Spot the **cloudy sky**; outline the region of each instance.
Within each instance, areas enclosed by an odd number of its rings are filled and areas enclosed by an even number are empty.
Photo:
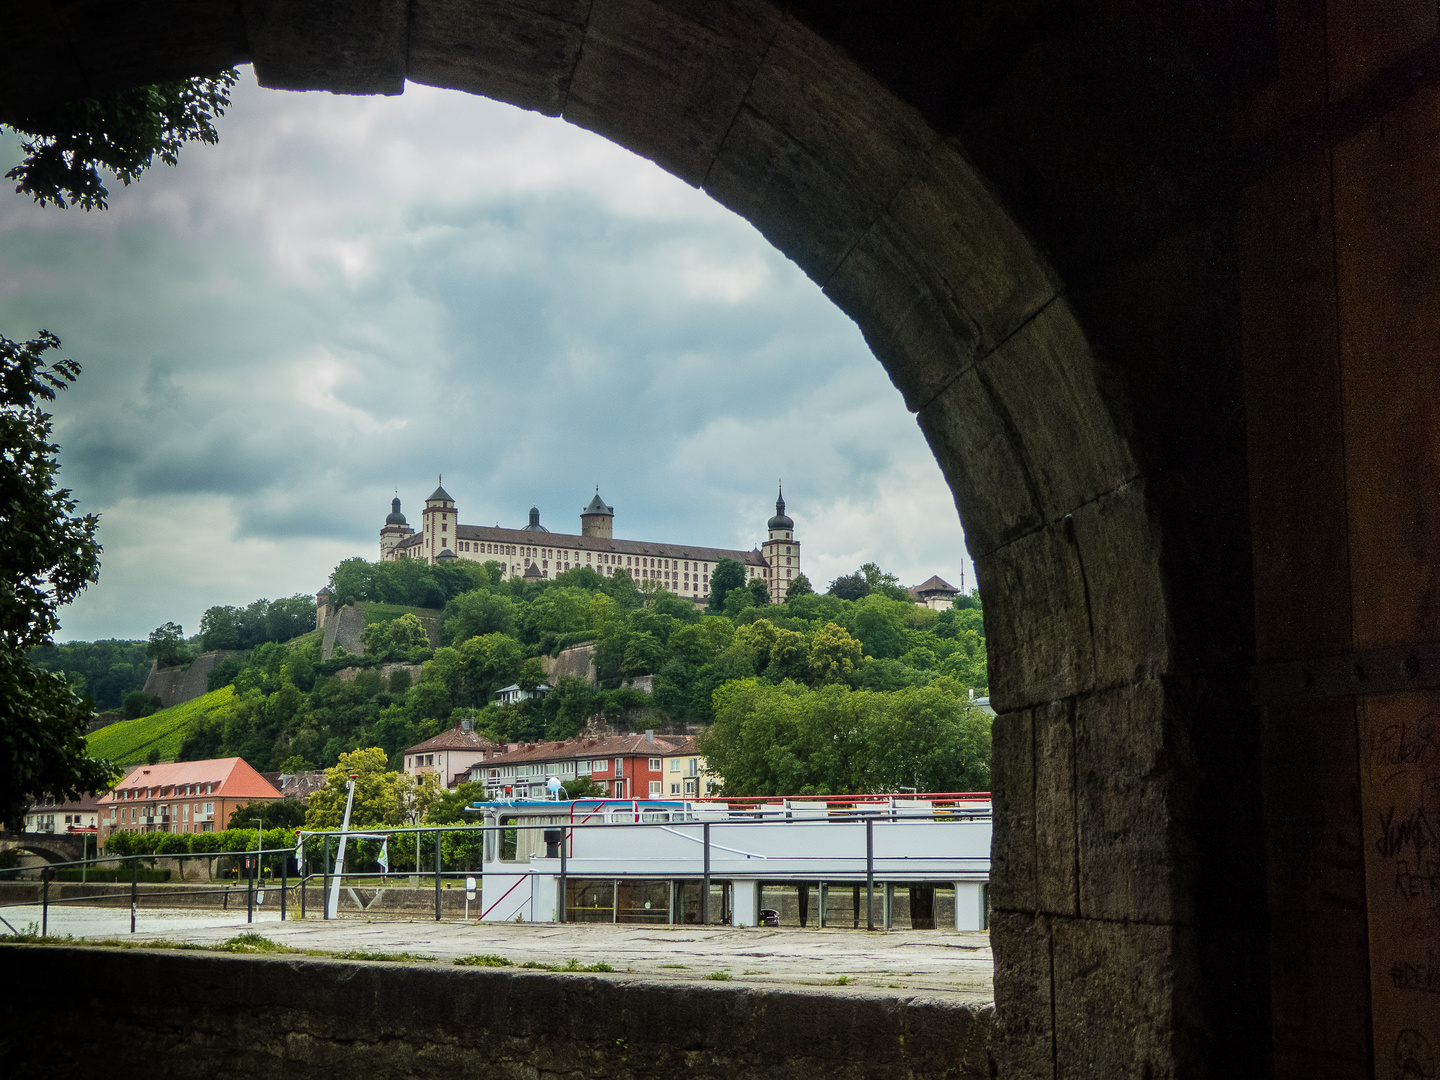
[[[101,520],[102,576],[65,614],[62,638],[141,637],[167,619],[194,633],[204,607],[318,590],[340,558],[378,555],[378,532],[396,489],[413,524],[440,472],[464,523],[522,525],[533,502],[552,531],[572,532],[596,485],[616,510],[616,536],[748,548],[761,541],[779,477],[816,586],[872,559],[910,585],[936,572],[957,585],[974,581],[952,499],[917,427],[852,322],[748,224],[645,160],[568,124],[469,96],[412,86],[398,99],[264,92],[246,67],[215,147],[187,146],[177,168],[157,167],[128,189],[112,183],[108,212],[48,209],[0,188],[0,334],[19,340],[49,328],[85,371],[54,408],[65,482]],[[0,135],[0,173],[21,158],[17,139]]]

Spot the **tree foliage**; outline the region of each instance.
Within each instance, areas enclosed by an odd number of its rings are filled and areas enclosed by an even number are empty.
[[[10,126],[21,135],[26,159],[6,174],[6,178],[17,181],[16,192],[29,194],[43,206],[51,202],[62,208],[71,202],[88,210],[106,208],[108,193],[98,170],[105,169],[128,186],[158,157],[165,165],[176,165],[180,148],[186,141],[217,142],[214,122],[229,104],[229,91],[238,79],[233,70],[206,77],[172,81],[63,103],[16,118]]]
[[[316,606],[314,598],[305,594],[298,594],[292,597],[274,600],[259,599],[243,608],[234,606],[212,606],[201,615],[200,631],[203,650],[247,650],[267,642],[282,642],[290,640],[314,629],[316,624]]]
[[[711,768],[724,777],[724,795],[849,794],[894,791],[903,785],[922,791],[979,791],[989,787],[990,718],[970,703],[967,689],[948,679],[887,694],[833,684],[811,689],[789,681],[776,685],[753,679],[728,683],[715,693],[715,721],[699,742]]]
[[[388,755],[382,748],[373,747],[341,754],[336,766],[326,771],[326,784],[308,799],[305,823],[306,829],[337,829],[342,825],[348,794],[347,782],[352,774],[356,777],[350,824],[351,828],[367,828],[379,826],[403,826],[409,822],[416,785],[413,778],[402,772],[387,769]]]
[[[49,642],[58,625],[58,608],[73,599],[98,572],[100,548],[94,537],[98,521],[93,515],[75,516],[77,505],[68,490],[57,487],[57,447],[50,442],[51,416],[40,407],[79,375],[79,365],[68,359],[46,364],[43,355],[60,344],[55,336],[43,331],[37,339],[21,344],[0,337],[0,523],[0,822],[17,828],[33,796],[74,797],[106,787],[117,773],[110,765],[86,756],[83,736],[94,714],[91,703],[78,697],[64,675],[35,667],[28,652]]]

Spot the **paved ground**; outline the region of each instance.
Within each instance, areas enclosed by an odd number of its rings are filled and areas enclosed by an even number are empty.
[[[492,954],[516,963],[565,964],[573,958],[584,966],[603,961],[614,969],[617,977],[642,976],[648,981],[693,981],[718,972],[729,975],[732,983],[781,986],[838,987],[950,996],[975,1003],[992,1001],[992,959],[987,934],[928,931],[875,932],[829,929],[743,929],[595,924],[571,925],[351,918],[281,922],[269,913],[248,926],[243,915],[141,910],[134,940],[166,939],[213,945],[249,929],[290,947],[339,951],[412,952],[444,962],[469,954]],[[93,938],[130,937],[128,909],[65,906],[51,908],[49,934]],[[39,918],[36,907],[0,908],[0,916],[19,929]]]

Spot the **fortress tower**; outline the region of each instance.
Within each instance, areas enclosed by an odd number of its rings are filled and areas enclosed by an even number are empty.
[[[614,508],[605,504],[599,495],[597,486],[595,495],[581,514],[581,536],[610,539],[613,535]]]
[[[789,585],[800,573],[800,545],[794,538],[794,521],[786,515],[782,487],[779,491],[776,504],[776,514],[767,522],[768,538],[761,547],[766,564],[764,572],[772,603],[784,603]]]
[[[401,510],[401,501],[397,496],[392,501],[392,511],[386,518],[380,536],[381,560],[391,559],[396,548],[407,538],[413,535],[414,531],[409,525]]]
[[[427,499],[422,517],[421,557],[432,563],[447,548],[454,554],[458,529],[458,521],[455,503],[442,486],[438,486]]]

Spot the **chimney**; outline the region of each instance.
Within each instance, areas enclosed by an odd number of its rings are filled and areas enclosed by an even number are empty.
[[[470,732],[472,729],[472,722],[468,719],[463,719],[460,723],[460,729],[465,732]]]
[[[654,737],[655,734],[654,729],[646,729],[645,734],[646,742],[653,744],[655,740]]]

